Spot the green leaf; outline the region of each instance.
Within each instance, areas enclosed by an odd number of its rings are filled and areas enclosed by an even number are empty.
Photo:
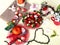
[[[57,35],[55,30],[54,32],[53,30],[53,35],[52,33],[51,37],[55,37]]]
[[[14,23],[10,23],[5,29],[5,30],[9,31],[10,29],[14,27]]]
[[[22,22],[24,22],[24,19],[22,19]]]
[[[37,13],[40,13],[40,11],[37,11]]]
[[[52,35],[51,36],[51,37],[55,37],[57,35],[54,34]]]
[[[30,26],[30,24],[27,24],[27,26]]]
[[[24,18],[27,16],[24,16],[26,15],[22,16]]]
[[[32,28],[36,27],[35,26],[35,24],[32,24]]]
[[[57,11],[60,11],[60,3],[57,7]]]
[[[8,25],[12,24],[14,22],[9,21],[11,22],[8,22]]]
[[[56,33],[56,31],[52,31],[54,32],[55,35]]]

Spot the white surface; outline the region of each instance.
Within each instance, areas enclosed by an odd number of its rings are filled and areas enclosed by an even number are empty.
[[[14,0],[0,0],[0,15],[12,4]]]
[[[59,36],[53,37],[55,38],[50,38],[51,40],[49,44],[47,45],[60,45],[60,26],[55,26],[51,20],[45,19],[44,22],[41,27],[43,27],[45,32],[45,35],[46,33],[49,37],[51,35],[53,30],[55,30]],[[6,40],[6,35],[7,37],[8,32],[3,29],[7,26],[7,24],[4,20],[0,19],[0,45],[8,45],[4,43],[4,40]],[[14,0],[0,0],[0,14],[2,14],[10,5]],[[45,0],[48,1],[48,4],[51,5],[56,8],[57,6],[60,2],[60,0]],[[44,0],[27,0],[28,2],[32,4],[32,3],[41,4],[41,2]],[[30,30],[30,39],[29,40],[33,39],[34,33],[35,31],[34,30]],[[41,45],[43,44],[39,44],[35,42],[33,42],[29,45]],[[39,37],[39,36],[38,35],[38,37]],[[42,39],[42,38],[41,37],[41,39]]]

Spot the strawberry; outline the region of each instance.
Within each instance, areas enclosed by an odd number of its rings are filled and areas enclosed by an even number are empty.
[[[36,27],[39,27],[41,25],[39,23],[35,23]]]
[[[18,15],[18,12],[15,12],[15,15]]]
[[[19,13],[19,16],[22,17],[22,13]]]
[[[20,11],[22,9],[19,7],[17,7],[17,11]]]
[[[26,8],[22,8],[22,12],[26,12],[28,10]]]

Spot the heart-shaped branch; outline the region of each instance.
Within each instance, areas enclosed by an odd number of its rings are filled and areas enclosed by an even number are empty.
[[[48,44],[50,41],[50,39],[48,35],[44,34],[44,29],[42,28],[38,28],[38,30],[37,28],[35,32],[34,39],[29,41],[28,41],[27,45],[28,45],[32,42],[35,41],[37,43],[44,44]],[[36,38],[37,35],[36,34],[39,29],[43,30],[42,31],[42,35],[46,36],[48,40],[49,41],[45,42],[37,41]]]

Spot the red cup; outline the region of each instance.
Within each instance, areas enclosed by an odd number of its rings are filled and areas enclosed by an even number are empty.
[[[24,0],[17,0],[18,5],[19,4],[22,4],[26,1]]]
[[[52,19],[50,20],[55,21],[55,18],[53,17],[50,18]]]
[[[51,17],[51,19],[54,23],[54,24],[58,26],[59,24],[60,26],[60,22],[56,21],[57,20],[53,17]]]

